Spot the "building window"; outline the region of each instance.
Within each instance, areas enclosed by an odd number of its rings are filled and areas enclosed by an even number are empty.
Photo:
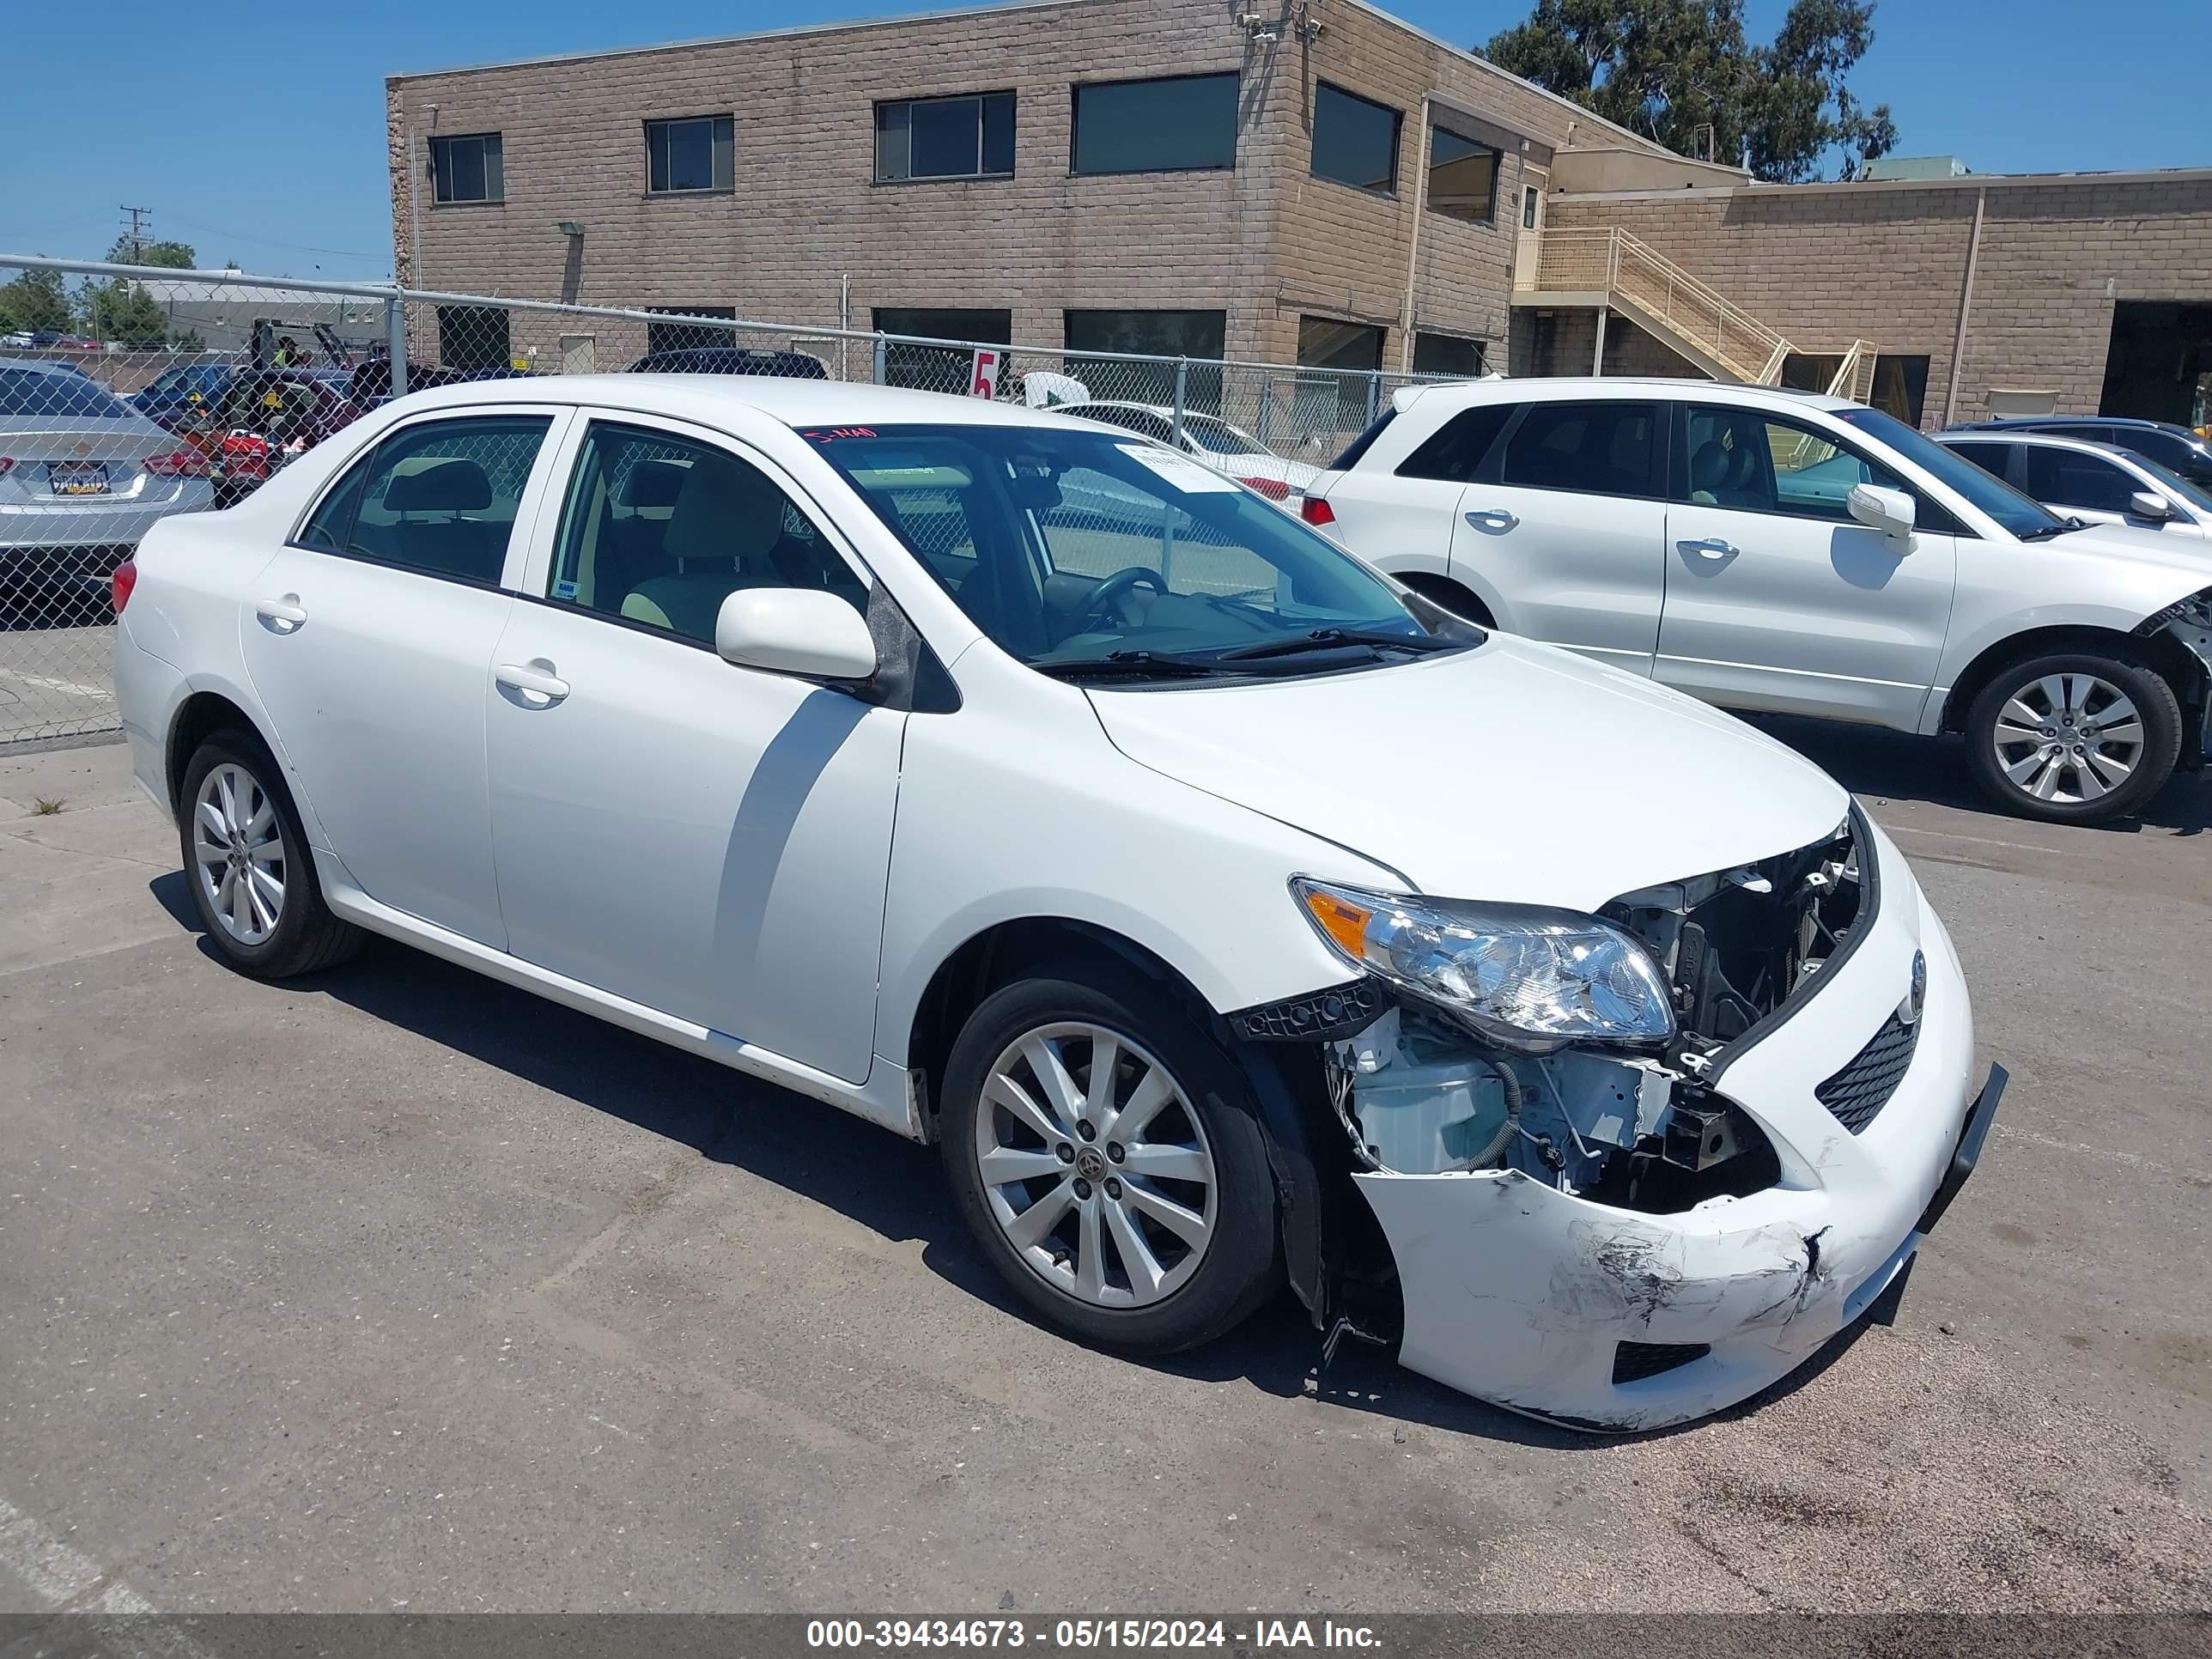
[[[503,202],[503,142],[500,133],[432,137],[430,141],[431,164],[434,186],[434,199],[438,204]]]
[[[1113,173],[1233,168],[1235,161],[1239,77],[1232,73],[1079,85],[1073,88],[1073,135],[1070,170],[1076,174]]]
[[[1309,315],[1300,319],[1297,358],[1299,366],[1369,372],[1381,368],[1384,339],[1383,327]]]
[[[1005,309],[900,307],[876,307],[872,325],[878,332],[922,338],[1003,345],[1012,343],[1012,311]],[[967,391],[970,378],[973,353],[969,349],[890,341],[884,344],[884,384],[955,393]]]
[[[1927,355],[1894,355],[1884,353],[1877,356],[1869,404],[1917,428],[1923,414],[1930,360]],[[1779,383],[1787,389],[1825,393],[1844,361],[1841,354],[1809,354],[1792,352],[1785,358]]]
[[[1473,223],[1494,223],[1496,187],[1498,173],[1498,150],[1440,125],[1431,125],[1425,199],[1430,210]]]
[[[1421,331],[1415,336],[1412,368],[1416,374],[1448,375],[1473,379],[1483,373],[1484,349],[1482,342],[1473,338]]]
[[[466,372],[511,367],[510,312],[501,306],[441,305],[436,309],[440,364],[446,368]]]
[[[1396,185],[1396,164],[1402,118],[1401,112],[1324,82],[1316,84],[1310,171],[1312,175],[1378,194],[1393,194]]]
[[[1521,221],[1522,228],[1534,231],[1537,227],[1540,198],[1539,189],[1532,185],[1523,188]]]
[[[1226,313],[1220,310],[1067,310],[1063,316],[1067,373],[1087,384],[1093,397],[1170,407],[1175,395],[1176,368],[1172,362],[1139,362],[1114,358],[1085,358],[1085,352],[1130,353],[1160,358],[1193,360],[1183,374],[1185,408],[1221,413],[1222,372],[1218,363],[1225,354]]]
[[[646,123],[649,193],[676,193],[729,191],[733,188],[733,118],[724,116],[649,122]]]
[[[1014,172],[1014,93],[1000,93],[878,103],[875,106],[876,178],[878,182],[1009,177]]]

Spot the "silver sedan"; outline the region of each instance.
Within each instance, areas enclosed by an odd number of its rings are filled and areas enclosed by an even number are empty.
[[[98,589],[155,522],[173,513],[207,509],[214,501],[203,454],[131,409],[100,384],[75,368],[22,359],[0,359],[0,588]]]

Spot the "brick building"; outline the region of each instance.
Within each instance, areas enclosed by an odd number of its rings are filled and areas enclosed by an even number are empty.
[[[1735,170],[1685,160],[1356,0],[1024,0],[981,9],[393,77],[386,88],[396,270],[412,286],[1069,348],[1467,374],[1481,363],[1522,373],[1662,368],[1822,384],[1862,341],[1887,401],[1928,422],[1980,413],[1995,387],[2083,409],[2119,398],[2129,412],[2171,412],[2212,331],[2212,173],[1752,187]],[[477,314],[451,309],[440,356],[613,367],[657,340],[542,313]]]

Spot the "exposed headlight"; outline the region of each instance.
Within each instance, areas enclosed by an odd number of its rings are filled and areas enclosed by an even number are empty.
[[[1674,1036],[1676,1024],[1665,978],[1646,950],[1629,934],[1595,917],[1567,910],[1453,901],[1335,886],[1298,878],[1292,890],[1322,937],[1348,963],[1432,1004],[1489,1041],[1524,1052],[1545,1053],[1573,1040],[1658,1044]]]

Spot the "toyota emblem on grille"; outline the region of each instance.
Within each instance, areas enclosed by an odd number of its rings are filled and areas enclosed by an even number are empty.
[[[1897,1016],[1900,1022],[1908,1025],[1917,1023],[1923,1012],[1927,986],[1927,974],[1924,953],[1916,951],[1912,963],[1908,994],[1897,1010]]]

